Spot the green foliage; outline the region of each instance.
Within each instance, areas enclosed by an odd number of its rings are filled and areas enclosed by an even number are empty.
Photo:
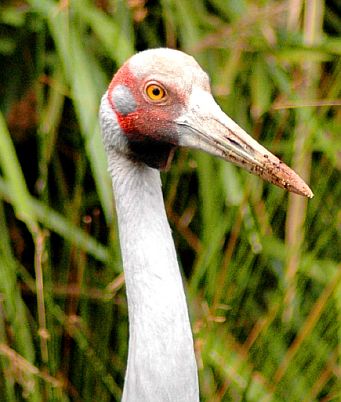
[[[233,166],[199,153],[179,150],[171,171],[163,176],[165,200],[184,275],[198,359],[202,401],[335,401],[340,398],[341,276],[341,197],[340,162],[341,16],[337,1],[226,1],[222,0],[98,1],[9,0],[0,6],[0,114],[0,401],[119,401],[124,377],[128,334],[127,311],[111,187],[98,125],[98,105],[113,72],[137,49],[159,46],[177,47],[194,55],[210,75],[214,94],[224,110],[251,134],[309,181],[315,196],[310,202],[271,186]]]

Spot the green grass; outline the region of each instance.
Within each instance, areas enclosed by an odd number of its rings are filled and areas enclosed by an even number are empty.
[[[283,1],[166,0],[149,2],[28,0],[24,2],[7,0],[0,7],[0,388],[1,401],[120,401],[126,364],[128,331],[127,311],[111,185],[98,125],[98,104],[114,72],[134,51],[157,46],[176,47],[194,55],[211,77],[213,93],[225,112],[308,181],[316,197],[307,201],[261,181],[231,165],[198,152],[178,151],[171,171],[163,176],[165,200],[185,281],[198,361],[202,401],[307,401],[336,401],[340,399],[341,277],[341,182],[340,178],[341,126],[341,13],[338,1]]]

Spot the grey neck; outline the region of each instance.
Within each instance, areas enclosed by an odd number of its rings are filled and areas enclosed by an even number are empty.
[[[118,220],[122,256],[125,275],[129,315],[129,342],[128,363],[122,401],[193,402],[199,401],[197,370],[193,346],[193,342],[184,291],[171,232],[167,219],[164,206],[159,172],[141,163],[134,163],[121,154],[111,151],[109,155],[109,167],[112,177]]]

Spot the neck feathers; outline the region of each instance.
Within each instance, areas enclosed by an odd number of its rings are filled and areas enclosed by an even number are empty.
[[[159,172],[141,163],[134,162],[111,150],[109,154],[109,166],[112,176],[115,197],[128,302],[130,329],[128,363],[123,401],[175,401],[198,402],[198,389],[197,370],[193,348],[193,342],[182,281],[177,261],[174,245],[164,207]]]

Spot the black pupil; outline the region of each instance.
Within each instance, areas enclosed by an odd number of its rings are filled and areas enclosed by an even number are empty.
[[[152,92],[154,96],[159,96],[161,92],[159,88],[155,87],[157,88],[153,88]]]

